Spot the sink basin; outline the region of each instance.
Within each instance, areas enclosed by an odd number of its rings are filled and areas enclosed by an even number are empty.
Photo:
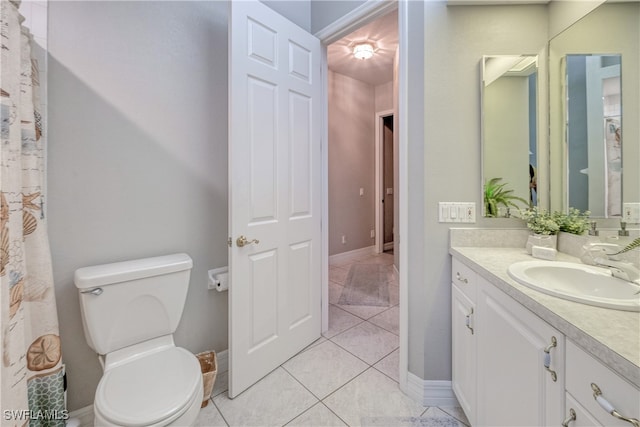
[[[509,266],[508,271],[509,276],[519,283],[540,292],[561,298],[590,305],[620,310],[640,312],[640,285],[632,283],[613,277],[608,269],[582,264],[551,261],[525,261],[515,263]]]

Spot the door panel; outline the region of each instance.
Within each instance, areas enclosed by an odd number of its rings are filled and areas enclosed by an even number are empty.
[[[229,250],[230,281],[229,294],[229,328],[230,372],[229,396],[233,398],[319,337],[321,326],[321,231],[321,115],[320,41],[257,1],[230,2],[231,12],[229,30],[229,231],[232,238]],[[243,235],[247,240],[237,241]]]

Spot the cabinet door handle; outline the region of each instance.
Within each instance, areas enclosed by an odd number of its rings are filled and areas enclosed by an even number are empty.
[[[569,413],[569,417],[561,423],[562,427],[569,427],[569,423],[576,420],[576,413],[574,409],[572,408],[570,408]]]
[[[464,277],[459,273],[461,272],[456,272],[456,279],[461,282],[466,284],[468,283],[468,279]]]
[[[621,415],[615,408],[612,404],[605,399],[600,388],[594,383],[591,383],[591,387],[593,392],[593,396],[596,401],[603,409],[614,417],[627,422],[631,424],[635,427],[640,427],[640,420],[633,418],[628,418]]]
[[[467,316],[466,314],[466,327],[470,330],[472,335],[474,334],[473,323],[473,321],[471,317],[474,313],[474,309],[472,308],[471,307],[470,312]]]
[[[557,381],[557,375],[555,371],[551,369],[550,370],[551,360],[551,355],[550,353],[551,349],[556,347],[557,345],[557,340],[555,336],[552,336],[551,340],[551,344],[548,345],[544,350],[544,366],[545,368],[551,375],[552,380],[555,382]]]

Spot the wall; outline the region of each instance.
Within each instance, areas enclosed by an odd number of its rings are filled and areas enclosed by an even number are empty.
[[[311,28],[311,4],[309,0],[260,0],[261,2],[307,31],[310,32]]]
[[[376,86],[375,89],[375,112],[380,112],[389,110],[393,110],[394,106],[393,101],[394,92],[393,81]]]
[[[450,301],[450,257],[448,253],[448,230],[451,224],[438,223],[437,202],[442,201],[474,201],[481,208],[480,173],[480,61],[483,54],[539,54],[544,63],[548,19],[546,5],[490,6],[465,6],[447,7],[445,2],[424,2],[424,126],[423,147],[424,189],[421,194],[410,189],[409,198],[423,196],[423,217],[410,226],[423,224],[422,244],[424,248],[421,261],[424,274],[410,276],[409,337],[410,341],[409,371],[427,380],[451,380]],[[504,227],[514,224],[521,227],[520,223],[502,219],[486,219],[478,217],[475,227]],[[546,69],[541,67],[539,76],[546,76]],[[539,105],[545,105],[547,99],[541,99]],[[423,344],[420,349],[411,340]],[[410,274],[418,267],[414,264]],[[541,113],[540,122],[545,115]]]
[[[328,123],[329,189],[329,256],[373,245],[375,240],[370,237],[370,230],[375,228],[374,208],[375,174],[374,163],[375,159],[374,126],[375,91],[373,86],[341,74],[329,71],[328,78],[328,98],[329,102]],[[341,238],[344,234],[347,240],[346,244],[342,244]],[[358,195],[361,187],[364,191],[364,196]]]
[[[49,227],[62,343],[69,382],[69,409],[74,410],[91,404],[101,372],[96,355],[85,343],[73,274],[77,267],[178,252],[190,254],[194,262],[185,310],[175,337],[177,344],[195,352],[211,349],[219,351],[227,348],[227,294],[207,290],[206,270],[227,264],[227,4],[223,2],[70,2],[56,1],[49,4]]]
[[[366,3],[366,0],[311,0],[311,33],[314,34],[363,4]]]

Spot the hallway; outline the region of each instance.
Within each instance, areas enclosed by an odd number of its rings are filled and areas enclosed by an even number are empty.
[[[232,401],[226,397],[227,372],[219,373],[211,404],[202,409],[196,425],[201,426],[388,426],[465,426],[468,422],[459,408],[424,407],[403,394],[398,387],[398,315],[398,282],[393,270],[393,255],[382,254],[330,265],[330,297],[329,330],[322,337]],[[356,263],[382,265],[388,276],[390,306],[362,306],[338,304],[350,267]]]

